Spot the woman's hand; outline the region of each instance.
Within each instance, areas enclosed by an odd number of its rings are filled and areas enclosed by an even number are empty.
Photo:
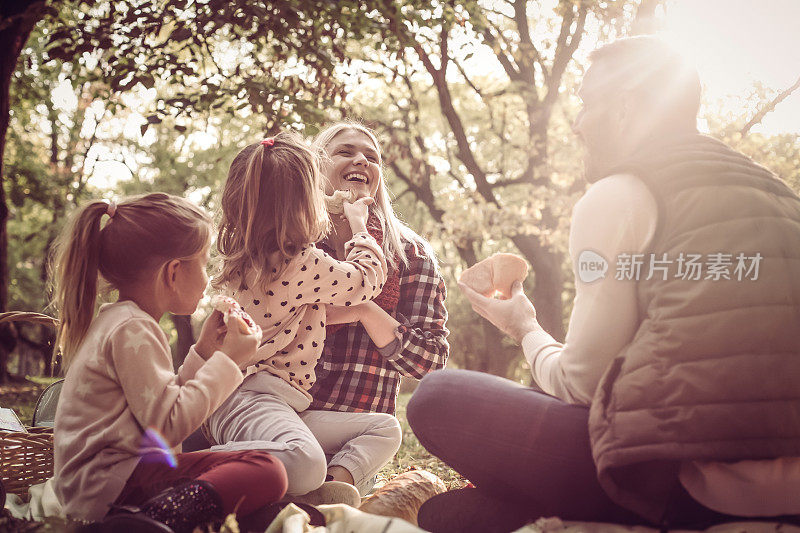
[[[366,224],[369,214],[369,205],[374,204],[374,199],[370,197],[366,196],[351,202],[343,201],[343,211],[344,217],[348,220],[353,234],[367,231]]]
[[[395,337],[395,329],[400,323],[373,301],[368,301],[358,305],[346,307],[342,306],[326,305],[327,319],[328,325],[360,322],[375,345],[381,347],[388,345]]]
[[[371,300],[357,306],[361,324],[367,332],[374,344],[379,348],[387,345],[395,339],[395,330],[401,324],[399,322],[376,303]]]

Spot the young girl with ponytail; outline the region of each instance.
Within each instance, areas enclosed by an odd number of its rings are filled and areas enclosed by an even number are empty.
[[[200,452],[173,455],[172,451],[208,417],[242,381],[241,367],[252,358],[262,333],[256,327],[249,335],[225,326],[218,310],[205,321],[198,340],[175,375],[167,337],[158,325],[163,313],[193,314],[206,287],[211,228],[210,218],[190,201],[158,192],[114,203],[93,201],[74,214],[58,240],[54,268],[54,292],[60,320],[58,340],[67,374],[57,410],[55,425],[55,489],[66,516],[84,520],[102,520],[114,506],[139,506],[137,514],[110,514],[101,530],[132,530],[131,521],[160,522],[177,532],[193,530],[194,526],[235,511],[242,517],[282,497],[286,488],[285,470],[279,460],[262,451],[220,453]],[[95,308],[100,277],[119,293],[118,301]]]
[[[307,503],[361,503],[358,492],[396,452],[402,439],[398,419],[386,413],[353,413],[307,410],[312,398],[309,392],[317,379],[315,368],[325,342],[328,306],[335,305],[348,308],[371,300],[385,285],[387,270],[385,254],[365,226],[373,199],[368,194],[343,205],[343,218],[352,232],[339,261],[313,244],[325,236],[330,222],[323,201],[322,178],[315,155],[299,135],[284,132],[244,148],[232,162],[221,200],[223,214],[217,244],[223,260],[221,273],[213,283],[226,294],[235,298],[265,332],[242,386],[209,418],[207,430],[216,450],[259,449],[269,451],[284,463],[288,477],[287,494]]]

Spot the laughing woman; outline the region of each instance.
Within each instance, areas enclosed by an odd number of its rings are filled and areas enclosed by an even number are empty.
[[[342,122],[330,126],[317,135],[313,143],[323,161],[322,168],[327,179],[326,193],[330,195],[337,190],[351,190],[358,196],[374,197],[367,228],[381,245],[389,266],[388,279],[381,294],[371,301],[352,307],[328,307],[328,324],[340,324],[329,326],[323,354],[316,369],[318,379],[311,391],[313,398],[311,409],[359,412],[380,412],[394,414],[401,375],[419,379],[429,372],[444,367],[449,353],[446,328],[445,285],[430,245],[399,220],[393,212],[383,175],[381,149],[374,132],[358,123]],[[332,215],[332,232],[320,246],[337,259],[345,256],[344,244],[353,237],[346,220],[342,216]]]

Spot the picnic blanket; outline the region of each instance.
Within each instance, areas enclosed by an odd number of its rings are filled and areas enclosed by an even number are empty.
[[[309,516],[295,505],[289,505],[281,511],[265,533],[370,533],[374,532],[389,533],[419,533],[423,530],[401,519],[368,514],[346,505],[322,505],[318,507],[326,519],[328,525],[316,527],[309,525]],[[641,526],[626,526],[604,523],[576,522],[563,521],[556,517],[540,519],[517,530],[512,533],[659,533],[658,529]],[[738,522],[718,525],[705,530],[704,533],[800,533],[800,527],[774,522]],[[671,530],[672,533],[697,533],[689,530]]]
[[[309,526],[309,516],[299,508],[290,504],[283,509],[266,531],[266,533],[371,533],[375,532],[388,533],[425,533],[423,530],[402,519],[368,514],[346,505],[321,505],[317,507],[325,517],[328,525],[324,527]],[[10,494],[6,498],[5,506],[15,518],[40,521],[47,517],[60,516],[61,508],[52,487],[52,478],[44,483],[32,486],[29,490],[30,499],[26,504],[19,496]],[[556,517],[540,519],[517,530],[513,533],[659,533],[657,529],[641,526],[626,526],[604,523],[576,522],[563,521]],[[748,522],[744,521],[717,525],[705,530],[704,533],[800,533],[800,527],[776,522]],[[674,533],[697,533],[687,530],[670,530]]]
[[[45,483],[37,484],[30,487],[28,492],[29,496],[28,502],[24,502],[20,496],[13,494],[7,494],[4,506],[11,514],[15,518],[35,521],[39,522],[48,517],[61,515],[61,506],[55,494],[53,487],[53,478],[49,478]]]
[[[371,533],[375,532],[386,533],[425,533],[423,530],[400,518],[372,515],[343,504],[317,506],[318,510],[325,516],[327,526],[309,526],[309,515],[293,504],[288,504],[278,515],[266,531],[266,533],[345,533],[358,532]]]
[[[538,519],[535,523],[524,526],[512,533],[659,533],[658,529],[642,526],[627,526],[605,523],[575,522],[566,522],[556,517]],[[776,522],[761,522],[743,521],[717,525],[704,530],[704,533],[800,533],[800,527]],[[671,533],[696,533],[696,530],[670,530]]]

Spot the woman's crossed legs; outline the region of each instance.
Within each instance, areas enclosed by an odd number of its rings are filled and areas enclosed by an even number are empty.
[[[588,432],[588,407],[569,404],[530,388],[496,376],[465,370],[442,370],[430,374],[423,379],[406,408],[409,423],[423,446],[467,478],[478,488],[479,492],[468,496],[473,499],[481,493],[506,513],[512,508],[519,511],[517,519],[524,521],[544,516],[558,516],[564,519],[629,523],[642,522],[639,518],[614,503],[600,487],[591,453]]]

